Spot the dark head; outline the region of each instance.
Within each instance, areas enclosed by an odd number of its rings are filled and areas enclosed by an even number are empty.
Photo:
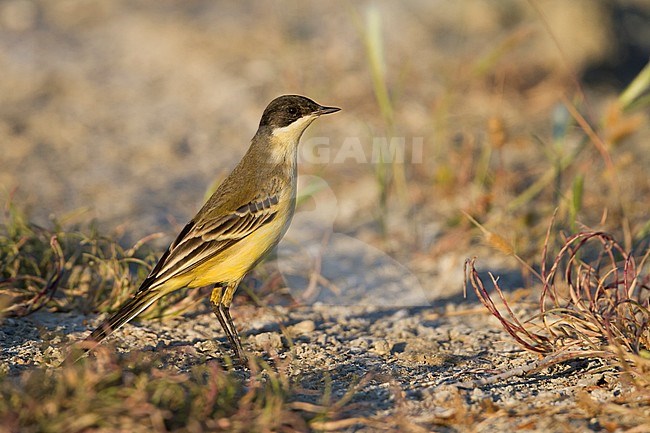
[[[303,130],[317,117],[321,115],[333,113],[339,111],[339,108],[322,106],[310,99],[299,95],[285,95],[277,98],[270,102],[264,111],[259,126],[260,128],[267,127],[272,131],[281,128],[285,128],[292,124],[297,122],[296,126],[304,124]]]

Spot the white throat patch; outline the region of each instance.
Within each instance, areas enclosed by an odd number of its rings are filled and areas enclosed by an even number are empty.
[[[301,118],[287,126],[274,129],[271,138],[274,143],[272,154],[273,162],[279,163],[287,158],[289,154],[294,152],[298,144],[300,138],[308,126],[315,120],[317,116],[314,115]]]

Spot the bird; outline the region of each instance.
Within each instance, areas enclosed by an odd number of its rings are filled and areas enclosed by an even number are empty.
[[[184,227],[167,249],[131,298],[101,324],[80,344],[86,354],[108,336],[138,315],[159,299],[181,288],[191,289],[212,286],[209,302],[239,362],[243,364],[246,358],[239,335],[230,314],[231,303],[238,286],[244,277],[277,245],[288,229],[294,213],[296,204],[298,144],[305,130],[318,117],[340,111],[338,107],[323,106],[306,97],[298,95],[283,95],[272,100],[264,110],[257,130],[244,156],[197,213]]]

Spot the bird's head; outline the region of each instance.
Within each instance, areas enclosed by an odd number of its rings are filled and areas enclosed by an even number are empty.
[[[322,115],[334,113],[340,110],[340,108],[322,106],[310,99],[299,95],[285,95],[277,98],[270,102],[264,111],[260,122],[259,129],[271,134],[274,138],[282,141],[289,145],[295,145],[298,141],[305,130],[316,118]]]

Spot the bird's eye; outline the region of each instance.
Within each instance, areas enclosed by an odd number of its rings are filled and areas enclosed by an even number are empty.
[[[288,109],[288,113],[292,116],[296,116],[298,113],[298,111],[296,107],[289,107]]]

